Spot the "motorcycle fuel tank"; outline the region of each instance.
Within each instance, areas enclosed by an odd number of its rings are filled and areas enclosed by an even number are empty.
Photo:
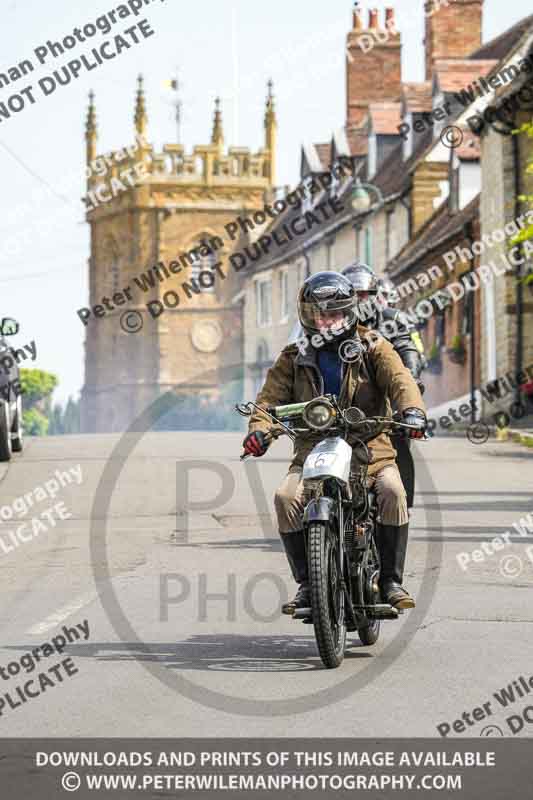
[[[316,480],[330,478],[335,478],[347,486],[349,482],[352,448],[342,437],[333,437],[322,440],[307,457],[303,466],[302,480]]]

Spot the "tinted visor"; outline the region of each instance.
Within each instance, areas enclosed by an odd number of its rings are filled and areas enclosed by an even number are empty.
[[[363,291],[376,293],[377,291],[376,281],[374,275],[365,270],[352,270],[345,272],[345,276],[350,282],[356,291]]]
[[[333,329],[338,331],[350,329],[355,323],[357,318],[355,310],[356,304],[356,300],[353,296],[348,298],[324,300],[319,302],[311,302],[299,301],[298,306],[299,319],[302,325],[305,329],[318,332],[322,329]]]

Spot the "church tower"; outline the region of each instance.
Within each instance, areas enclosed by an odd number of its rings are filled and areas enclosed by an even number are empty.
[[[85,379],[81,401],[83,432],[122,431],[158,397],[170,390],[189,395],[216,396],[220,389],[217,374],[223,367],[242,363],[241,306],[234,301],[240,280],[228,261],[239,238],[232,239],[224,227],[259,210],[271,200],[275,174],[276,124],[272,87],[269,83],[265,117],[265,146],[253,154],[248,148],[232,146],[225,150],[222,103],[216,98],[210,144],[196,145],[189,155],[182,144],[169,143],[158,153],[148,141],[148,115],[142,77],[138,79],[134,115],[134,145],[98,157],[95,97],[90,93],[86,129],[87,194],[85,200],[90,231],[89,294],[85,349]]]

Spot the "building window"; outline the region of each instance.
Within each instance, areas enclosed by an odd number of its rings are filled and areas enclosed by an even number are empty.
[[[279,274],[280,311],[280,322],[287,322],[289,317],[289,280],[288,269],[282,269]]]
[[[355,230],[355,246],[356,260],[361,261],[361,229],[358,225]]]
[[[330,271],[334,269],[335,267],[334,250],[335,240],[336,239],[332,238],[328,240],[327,239],[326,244],[327,270]]]
[[[365,258],[365,262],[368,266],[372,267],[372,233],[371,229],[367,227],[364,232],[364,240]]]
[[[312,193],[311,188],[313,184],[313,178],[314,177],[310,176],[304,180],[302,186],[304,193],[302,204],[302,211],[305,215],[306,212],[312,211],[314,204],[316,198],[319,193],[316,192]]]
[[[216,274],[213,269],[219,260],[218,253],[214,251],[209,254],[204,256],[198,256],[191,265],[190,270],[190,278],[198,283],[203,293],[211,293],[215,292]],[[199,279],[200,273],[205,271],[213,273],[213,278],[212,283],[207,275],[203,276],[200,284]],[[200,244],[207,244],[209,238],[205,237]]]
[[[257,346],[254,385],[255,396],[257,396],[265,383],[268,369],[270,365],[268,350],[268,345],[263,340]]]
[[[439,349],[446,346],[446,312],[444,309],[441,313],[436,316],[435,323],[435,343]]]
[[[266,327],[272,325],[272,282],[270,278],[268,279],[261,279],[256,281],[256,322],[259,327]]]

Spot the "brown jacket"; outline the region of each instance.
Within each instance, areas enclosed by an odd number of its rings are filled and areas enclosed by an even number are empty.
[[[396,410],[402,411],[408,408],[426,410],[417,384],[390,343],[384,338],[369,334],[368,330],[360,327],[358,331],[365,346],[365,356],[360,363],[344,364],[343,383],[339,404],[342,408],[357,406],[368,416],[377,415],[390,416],[392,404]],[[262,407],[308,401],[323,394],[323,380],[317,365],[316,352],[310,345],[304,355],[300,352],[295,343],[284,348],[276,361],[269,370],[263,387],[255,401]],[[387,434],[381,434],[369,443],[371,458],[368,474],[372,476],[385,466],[394,463],[396,452]],[[291,467],[302,466],[308,454],[324,436],[320,434],[308,433],[297,437],[294,446],[294,455]],[[256,410],[250,419],[249,432],[261,431],[266,433],[274,426],[267,416]]]

